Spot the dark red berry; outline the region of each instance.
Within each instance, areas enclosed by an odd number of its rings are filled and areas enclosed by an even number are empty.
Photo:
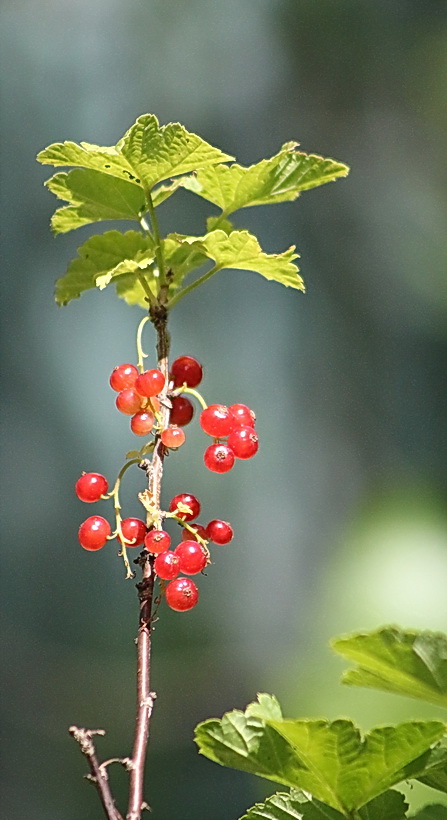
[[[194,413],[194,407],[190,400],[184,396],[180,395],[172,398],[172,407],[170,415],[170,423],[175,425],[184,426],[190,422]]]
[[[204,455],[204,461],[206,466],[212,471],[219,473],[224,473],[228,471],[234,466],[235,456],[231,448],[226,444],[213,444],[206,449]]]
[[[177,512],[178,517],[184,521],[191,521],[199,515],[200,511],[200,503],[196,497],[188,493],[182,493],[173,497],[168,508],[172,512]],[[183,511],[177,511],[179,503],[186,506],[190,509],[190,512]]]
[[[132,415],[140,410],[142,403],[142,397],[132,388],[127,388],[119,393],[116,399],[116,406],[119,411],[127,415]]]
[[[196,523],[191,526],[195,533],[199,536],[205,540],[210,540],[206,529],[201,524]],[[184,527],[182,533],[182,541],[191,540],[195,540],[195,535],[191,531]]]
[[[238,425],[254,427],[256,419],[255,413],[246,405],[242,404],[234,404],[229,407],[229,411],[236,420]]]
[[[208,538],[216,544],[223,545],[229,543],[233,537],[233,529],[229,523],[221,520],[211,520],[206,528]]]
[[[126,518],[121,523],[121,530],[125,540],[133,543],[126,543],[126,546],[133,547],[137,547],[143,543],[147,532],[147,528],[145,522],[137,518]]]
[[[135,382],[135,389],[141,396],[148,397],[153,397],[158,395],[163,389],[165,382],[165,378],[162,372],[157,369],[151,369],[138,376]]]
[[[229,434],[228,444],[232,449],[236,457],[242,459],[248,459],[255,455],[258,449],[259,443],[258,435],[252,427],[245,426],[237,428]]]
[[[133,415],[130,424],[132,432],[139,436],[145,436],[149,434],[153,427],[155,420],[154,414],[149,410],[142,410]]]
[[[183,431],[180,427],[171,426],[162,431],[161,435],[161,439],[164,445],[169,448],[176,448],[180,446],[184,443],[185,439],[185,435]]]
[[[98,550],[105,545],[108,537],[111,533],[111,528],[109,522],[101,516],[91,516],[84,521],[81,525],[78,532],[79,542],[84,549],[91,551]]]
[[[178,556],[180,572],[187,574],[196,574],[202,571],[205,567],[207,563],[207,555],[201,544],[193,540],[186,540],[181,543],[174,549],[174,554]]]
[[[133,387],[135,381],[138,376],[138,370],[133,364],[123,364],[114,368],[110,377],[109,383],[113,390],[119,392],[125,389]]]
[[[166,551],[157,555],[154,564],[154,568],[157,575],[164,580],[171,580],[177,577],[179,573],[179,557],[174,552]]]
[[[178,578],[167,585],[165,593],[167,603],[174,611],[185,611],[191,609],[197,604],[199,595],[197,587],[191,579],[187,578]]]
[[[75,490],[77,497],[82,501],[89,503],[97,501],[101,498],[101,496],[106,494],[108,490],[108,483],[106,479],[102,474],[94,473],[83,473],[76,483]]]
[[[184,355],[178,358],[172,363],[170,374],[170,379],[173,381],[174,387],[178,387],[184,384],[191,388],[195,387],[201,382],[203,373],[201,364],[193,357]]]
[[[235,426],[236,422],[234,417],[230,412],[228,407],[219,404],[210,405],[200,413],[200,424],[205,433],[215,438],[219,438],[227,436]]]
[[[144,542],[145,549],[149,552],[154,554],[158,554],[167,550],[168,550],[171,543],[171,537],[166,531],[153,529],[145,535]]]

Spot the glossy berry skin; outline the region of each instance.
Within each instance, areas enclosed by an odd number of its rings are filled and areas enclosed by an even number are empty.
[[[178,556],[180,572],[190,575],[199,573],[204,569],[207,563],[207,556],[202,546],[197,541],[191,540],[186,540],[181,543],[174,549],[174,554]]]
[[[176,611],[186,611],[193,608],[197,604],[199,596],[198,590],[196,585],[190,578],[178,578],[167,585],[165,593],[166,601],[170,608]]]
[[[142,397],[132,388],[128,388],[120,391],[116,399],[116,408],[122,413],[126,415],[132,415],[140,410],[142,402]]]
[[[181,520],[190,522],[200,514],[200,503],[196,497],[188,493],[181,493],[172,498],[168,509],[172,512],[176,511],[179,503],[184,504],[190,508],[192,512],[178,512],[176,513]]]
[[[232,449],[236,457],[240,459],[248,459],[255,455],[258,449],[259,443],[258,435],[252,427],[245,426],[234,429],[228,438],[228,444]]]
[[[197,523],[192,525],[191,525],[193,530],[202,538],[207,541],[209,538],[206,528],[201,525]],[[194,534],[189,530],[185,527],[182,532],[182,541],[192,540],[196,540]]]
[[[106,479],[103,475],[96,473],[83,473],[76,483],[75,490],[77,497],[84,502],[91,503],[99,500],[101,496],[106,494],[108,490],[108,483]]]
[[[126,547],[136,547],[141,545],[144,541],[147,532],[147,528],[145,522],[137,518],[126,518],[121,523],[121,530],[125,540],[133,543],[126,543]]]
[[[123,364],[114,368],[110,377],[109,383],[113,390],[119,392],[125,389],[133,387],[136,379],[138,376],[138,370],[133,364]]]
[[[194,405],[184,396],[180,395],[172,398],[172,407],[170,415],[170,423],[179,426],[185,426],[192,420],[194,412]]]
[[[220,520],[211,520],[206,528],[207,535],[209,540],[216,544],[221,545],[227,544],[232,540],[234,533],[231,525],[227,522]]]
[[[230,412],[228,407],[219,404],[209,405],[209,406],[201,412],[200,419],[200,424],[205,433],[215,438],[226,437],[232,431],[236,424],[235,418]]]
[[[133,415],[130,424],[132,432],[136,435],[141,436],[145,436],[149,434],[153,427],[155,420],[154,414],[149,410],[142,410]]]
[[[157,369],[151,369],[138,376],[135,382],[135,389],[141,396],[148,397],[153,397],[158,395],[162,390],[165,383],[165,379],[163,373]]]
[[[224,473],[229,471],[234,466],[235,456],[231,448],[226,444],[213,444],[206,449],[204,455],[204,462],[207,468],[216,473]]]
[[[109,522],[101,516],[91,516],[84,521],[81,525],[78,532],[79,542],[84,549],[91,551],[99,550],[106,544],[108,536],[111,534],[111,528]]]
[[[236,419],[237,425],[254,427],[256,419],[255,413],[246,405],[242,404],[234,404],[229,407],[230,414]]]
[[[185,434],[180,427],[173,426],[169,427],[162,431],[161,435],[161,439],[164,445],[169,448],[175,448],[179,447],[184,443],[185,439]]]
[[[174,387],[179,387],[185,384],[189,387],[194,388],[201,382],[203,374],[202,365],[194,358],[186,355],[177,358],[171,365],[170,378],[173,382]]]
[[[166,551],[169,549],[171,542],[171,537],[166,531],[153,529],[146,533],[144,540],[144,546],[147,551],[154,554],[158,554]]]
[[[180,565],[179,557],[174,552],[166,551],[157,555],[154,564],[154,569],[157,575],[164,580],[172,580],[178,576],[180,570],[179,563]]]

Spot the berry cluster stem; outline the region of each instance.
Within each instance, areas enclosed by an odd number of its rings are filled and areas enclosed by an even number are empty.
[[[128,811],[125,820],[140,820],[142,810],[145,805],[143,797],[144,785],[144,771],[151,715],[156,695],[150,689],[151,631],[153,597],[155,576],[154,569],[154,556],[143,551],[137,560],[142,570],[142,580],[137,585],[140,606],[137,645],[137,706],[134,744],[131,761]],[[158,367],[165,376],[165,386],[160,396],[163,428],[168,425],[170,411],[167,396],[169,369],[168,359],[169,345],[169,338],[167,330],[167,311],[161,308],[153,309],[151,317],[157,332]],[[147,465],[146,471],[148,476],[148,492],[155,508],[160,511],[161,484],[163,475],[164,447],[161,438],[157,436],[151,461]]]

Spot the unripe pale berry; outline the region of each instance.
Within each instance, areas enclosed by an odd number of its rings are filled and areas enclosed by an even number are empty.
[[[228,438],[228,443],[237,458],[244,459],[250,458],[256,454],[259,444],[258,436],[255,430],[252,427],[245,426],[234,429],[230,434]]]
[[[138,376],[138,370],[133,364],[123,364],[114,368],[110,377],[109,383],[113,390],[119,392],[125,389],[133,387],[135,381]]]
[[[75,490],[77,497],[84,502],[91,503],[99,500],[101,496],[106,494],[108,490],[108,483],[106,479],[102,474],[94,473],[83,473],[76,483]]]
[[[216,544],[223,545],[229,543],[233,537],[233,529],[229,523],[221,520],[211,520],[206,528],[208,539]]]
[[[228,472],[234,466],[235,456],[232,449],[226,444],[213,444],[206,449],[204,455],[204,462],[208,469],[214,472],[221,473]]]
[[[186,611],[193,608],[197,604],[199,596],[197,587],[191,579],[182,577],[174,580],[169,583],[166,588],[165,595],[167,604],[175,611]]]
[[[135,382],[135,389],[141,396],[148,397],[157,396],[162,390],[165,383],[165,379],[163,373],[157,369],[151,369],[138,376]]]
[[[79,542],[84,549],[91,551],[99,550],[106,544],[108,536],[111,534],[111,528],[109,522],[101,516],[91,516],[84,521],[81,525],[78,532]]]
[[[171,537],[166,531],[153,529],[146,533],[144,540],[144,545],[146,550],[151,553],[156,554],[167,551],[171,543]]]
[[[174,549],[174,554],[178,556],[180,572],[187,574],[196,574],[202,571],[205,567],[207,563],[207,555],[201,544],[193,540],[184,540]]]
[[[126,543],[126,547],[136,547],[141,545],[144,541],[147,530],[145,522],[137,518],[126,518],[121,523],[121,532],[126,540],[133,543]]]
[[[200,503],[196,497],[188,493],[181,493],[172,498],[169,506],[169,510],[176,513],[181,520],[190,522],[200,514]],[[178,504],[183,504],[190,508],[190,512],[178,511]]]
[[[161,435],[161,439],[164,445],[169,448],[176,448],[180,446],[184,443],[185,439],[185,434],[180,427],[173,426],[169,427],[162,431]]]
[[[191,420],[194,413],[194,407],[190,400],[184,396],[180,395],[172,398],[172,407],[170,415],[170,423],[179,426],[186,426]]]
[[[193,357],[185,355],[177,358],[171,365],[170,378],[173,381],[174,387],[179,387],[186,383],[187,386],[192,388],[197,386],[201,382],[203,373],[201,364]]]
[[[141,436],[145,436],[149,434],[153,427],[155,420],[154,414],[149,410],[142,410],[133,415],[130,424],[132,432],[136,435]]]
[[[215,438],[219,438],[227,436],[235,426],[236,422],[234,417],[226,406],[218,404],[209,405],[209,406],[201,412],[200,419],[200,424],[205,433]]]
[[[116,406],[119,411],[127,415],[132,415],[139,411],[141,407],[143,399],[133,388],[127,388],[118,393],[116,400]]]
[[[157,555],[154,564],[154,569],[157,575],[164,580],[171,580],[177,577],[180,570],[179,563],[179,557],[174,552],[166,551]]]

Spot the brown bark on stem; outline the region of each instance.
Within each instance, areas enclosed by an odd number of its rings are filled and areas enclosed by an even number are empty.
[[[123,820],[122,816],[116,807],[111,793],[108,778],[107,770],[105,766],[99,764],[94,744],[92,738],[95,734],[103,735],[105,730],[90,730],[74,726],[70,726],[69,732],[79,744],[82,752],[87,759],[91,774],[87,776],[97,789],[101,802],[108,820]]]
[[[150,689],[151,624],[154,584],[154,557],[143,551],[138,561],[142,568],[142,580],[137,585],[140,606],[139,625],[137,641],[137,708],[134,744],[130,767],[129,799],[126,820],[140,820],[142,810],[148,807],[144,800],[144,773],[151,715],[156,695]],[[165,388],[160,396],[163,428],[168,425],[170,410],[167,398],[169,367],[168,363],[169,339],[167,331],[167,312],[163,307],[159,306],[151,310],[151,317],[157,332],[158,367],[165,376]],[[155,507],[159,510],[165,450],[160,438],[157,438],[151,461],[146,466],[149,496]]]

